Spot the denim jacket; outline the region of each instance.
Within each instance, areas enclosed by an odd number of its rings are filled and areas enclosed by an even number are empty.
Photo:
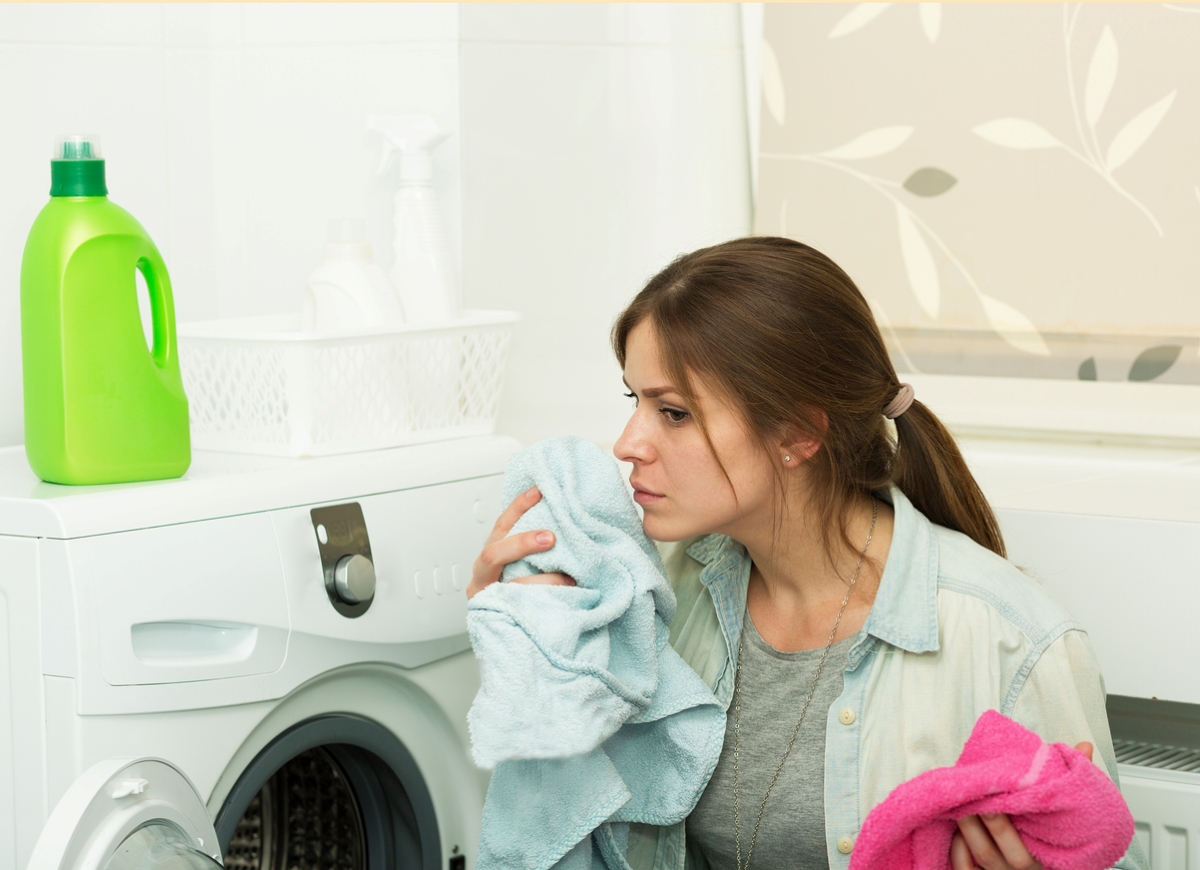
[[[993,708],[1030,728],[1048,742],[1094,743],[1096,760],[1116,782],[1117,769],[1106,713],[1103,680],[1085,632],[1036,582],[1007,561],[962,534],[931,523],[895,486],[882,496],[895,507],[895,531],[876,599],[849,655],[842,692],[827,714],[824,795],[829,870],[845,870],[865,816],[900,783],[932,768],[953,765],[980,714]],[[745,549],[727,536],[711,535],[663,546],[664,562],[679,603],[669,642],[708,684],[726,711],[733,695],[737,647],[744,614],[751,561]],[[704,858],[686,846],[684,823],[667,827],[642,826],[631,831],[626,859],[633,870],[707,870]],[[1149,870],[1149,864],[1136,839],[1117,867],[1127,870]]]

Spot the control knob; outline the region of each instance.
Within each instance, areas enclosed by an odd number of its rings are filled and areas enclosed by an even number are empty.
[[[336,592],[339,598],[347,604],[356,604],[371,600],[375,594],[376,576],[372,560],[362,554],[353,554],[341,557],[335,567],[334,576]]]

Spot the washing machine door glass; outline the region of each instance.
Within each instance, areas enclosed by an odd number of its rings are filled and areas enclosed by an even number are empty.
[[[103,870],[211,870],[222,867],[218,862],[189,843],[189,838],[173,825],[160,823],[146,825],[133,832],[121,843],[106,864]]]

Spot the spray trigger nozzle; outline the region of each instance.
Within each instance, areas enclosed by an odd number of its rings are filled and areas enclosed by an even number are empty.
[[[372,115],[367,117],[367,129],[381,134],[386,140],[376,174],[381,176],[387,169],[394,154],[400,154],[401,169],[400,182],[433,182],[432,163],[430,152],[448,136],[431,117],[414,115]]]

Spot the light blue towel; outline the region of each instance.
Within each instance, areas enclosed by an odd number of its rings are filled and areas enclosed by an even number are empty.
[[[541,442],[511,457],[503,484],[506,505],[535,484],[544,496],[515,526],[513,532],[546,528],[556,533],[555,547],[506,567],[502,580],[535,573],[562,572],[576,578],[577,588],[497,583],[477,594],[468,605],[468,628],[481,670],[481,687],[468,716],[476,764],[494,769],[483,813],[478,870],[622,869],[629,821],[668,826],[682,820],[693,808],[719,759],[726,717],[708,687],[668,644],[668,627],[676,604],[657,551],[646,535],[615,461],[589,440],[567,437]]]

